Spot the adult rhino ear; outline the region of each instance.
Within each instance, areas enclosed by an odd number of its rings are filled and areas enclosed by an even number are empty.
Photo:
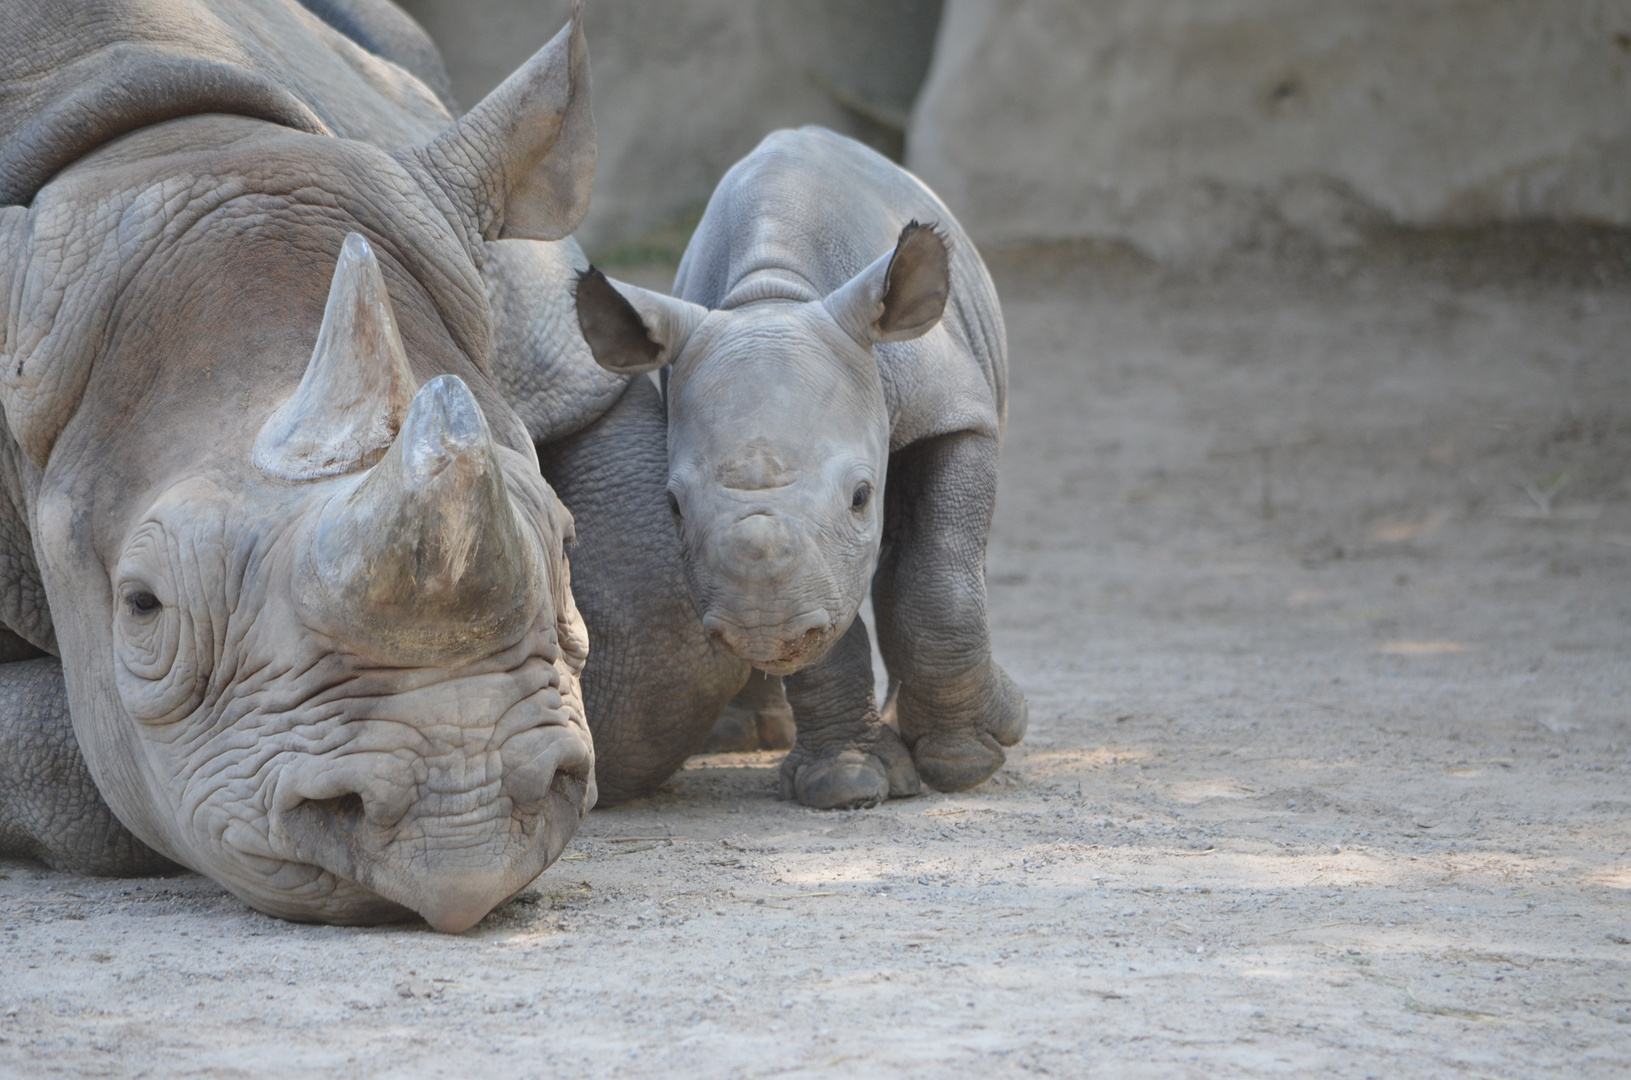
[[[878,342],[896,342],[914,339],[928,332],[940,321],[949,292],[950,279],[947,243],[933,224],[923,225],[914,220],[904,226],[894,250],[873,263],[825,299],[823,305],[835,321],[865,349]]]
[[[681,353],[688,338],[709,312],[699,305],[621,283],[614,283],[593,266],[579,273],[575,299],[580,329],[598,365],[617,374],[632,375],[654,371],[671,363]]]
[[[543,48],[470,111],[430,143],[401,153],[404,158],[417,163],[451,200],[468,225],[484,240],[511,238],[558,240],[574,232],[587,213],[596,159],[594,124],[591,110],[589,57],[582,29],[582,0],[576,0],[570,22]]]

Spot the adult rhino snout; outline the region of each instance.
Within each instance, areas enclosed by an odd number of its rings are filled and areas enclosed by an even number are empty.
[[[457,933],[471,926],[533,879],[563,849],[593,798],[593,754],[540,658],[533,658],[516,671],[457,679],[375,701],[350,703],[338,753],[299,754],[281,763],[275,782],[271,828],[275,854],[295,863],[318,867],[426,920],[436,930]],[[527,695],[506,709],[501,703],[517,691]]]

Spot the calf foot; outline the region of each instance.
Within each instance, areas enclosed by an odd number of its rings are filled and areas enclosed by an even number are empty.
[[[818,809],[841,809],[875,805],[886,798],[916,795],[922,788],[910,753],[898,734],[881,721],[875,701],[870,645],[864,624],[857,618],[825,657],[809,667],[782,680],[796,722],[797,740],[781,766],[781,796]]]
[[[908,797],[920,793],[921,785],[911,755],[896,733],[877,719],[875,710],[862,735],[838,745],[813,750],[797,742],[782,764],[780,775],[781,797],[815,809],[849,809],[876,805],[888,798]]]
[[[939,791],[964,791],[990,778],[1006,761],[1003,747],[1015,745],[1024,736],[1028,723],[1028,706],[1024,694],[995,662],[988,662],[962,677],[949,680],[909,680],[899,685],[894,702],[896,718],[920,778]]]

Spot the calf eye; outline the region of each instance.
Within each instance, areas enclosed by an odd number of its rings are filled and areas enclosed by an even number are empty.
[[[680,507],[677,498],[674,493],[671,491],[667,493],[667,501],[669,509],[673,517],[677,520],[682,517]]]
[[[155,614],[163,605],[153,593],[145,591],[136,591],[127,595],[126,601],[134,615],[146,617]]]
[[[851,507],[853,511],[861,511],[868,505],[872,491],[871,485],[863,481],[856,488],[852,497]]]

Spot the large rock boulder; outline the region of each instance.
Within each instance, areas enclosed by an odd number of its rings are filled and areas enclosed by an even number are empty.
[[[1631,2],[1359,0],[1336,5],[1312,0],[948,0],[932,69],[918,101],[908,139],[908,164],[943,197],[981,243],[1081,237],[1124,240],[1158,258],[1179,258],[1301,234],[1329,243],[1354,240],[1376,225],[1435,227],[1552,220],[1631,224]]]

